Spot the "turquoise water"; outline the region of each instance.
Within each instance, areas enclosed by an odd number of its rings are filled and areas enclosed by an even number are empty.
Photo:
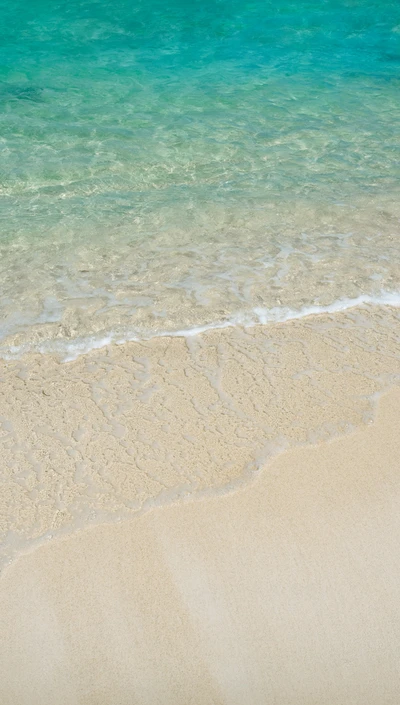
[[[400,4],[389,0],[266,1],[86,1],[0,1],[0,223],[0,288],[3,346],[47,346],[77,344],[177,330],[276,312],[284,314],[362,296],[376,297],[399,290],[400,62]]]

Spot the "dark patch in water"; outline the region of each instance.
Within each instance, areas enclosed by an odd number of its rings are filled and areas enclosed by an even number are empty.
[[[37,103],[44,101],[42,96],[43,90],[40,88],[23,85],[3,83],[0,87],[0,101],[4,103],[12,101],[23,100]]]
[[[400,73],[393,73],[393,74],[389,72],[385,73],[383,71],[378,73],[373,73],[369,71],[361,72],[363,71],[346,71],[345,74],[346,77],[352,79],[364,79],[368,81],[383,82],[387,83],[400,81]]]
[[[395,62],[400,63],[400,53],[385,53],[381,55],[381,60],[387,62]]]

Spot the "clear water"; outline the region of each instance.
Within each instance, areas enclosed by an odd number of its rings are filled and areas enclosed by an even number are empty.
[[[99,344],[104,339],[148,335],[263,315],[278,311],[279,315],[362,296],[376,298],[399,289],[400,145],[400,4],[390,0],[273,0],[131,0],[99,1],[1,0],[0,7],[0,290],[2,350]]]

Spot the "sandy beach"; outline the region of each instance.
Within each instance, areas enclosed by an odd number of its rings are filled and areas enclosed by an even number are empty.
[[[48,544],[17,560],[0,580],[1,662],[0,694],[3,705],[156,705],[218,704],[335,705],[397,705],[400,688],[400,559],[399,542],[400,520],[399,431],[400,393],[394,390],[381,400],[376,422],[341,439],[283,453],[248,487],[231,494],[157,509],[122,525],[96,527]]]
[[[217,0],[118,0],[55,2],[11,0],[0,7],[0,705],[400,705],[400,112],[399,107],[400,3],[393,0]]]
[[[0,700],[3,705],[188,705],[244,705],[386,705],[398,703],[400,631],[400,459],[397,308],[363,307],[341,313],[255,328],[215,330],[192,338],[168,338],[105,348],[66,364],[44,354],[4,363],[1,404],[3,572],[0,578]]]
[[[108,346],[65,364],[51,355],[34,355],[3,362],[0,395],[0,443],[2,492],[0,498],[0,566],[30,547],[89,525],[133,517],[139,512],[188,497],[201,496],[236,488],[251,479],[278,451],[345,434],[372,420],[377,397],[399,380],[398,308],[365,306],[334,314],[312,316],[280,324],[211,330],[199,336],[154,338],[148,341]]]

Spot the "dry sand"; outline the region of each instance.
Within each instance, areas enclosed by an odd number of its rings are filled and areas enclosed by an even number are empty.
[[[400,391],[387,394],[381,401],[377,421],[345,438],[283,453],[251,485],[232,494],[157,509],[125,524],[92,528],[46,545],[24,556],[6,570],[0,584],[1,651],[0,698],[2,705],[204,705],[208,704],[251,705],[398,705],[400,693]]]
[[[111,348],[63,365],[45,356],[4,364],[0,400],[3,547],[6,557],[20,555],[0,576],[0,705],[364,705],[399,705],[400,695],[400,391],[394,387],[380,398],[376,420],[370,422],[370,397],[396,381],[400,370],[396,310],[358,311],[251,330],[215,331],[191,342],[171,339]],[[280,445],[289,448],[264,465],[269,452]],[[119,517],[123,523],[103,524]],[[264,467],[254,480],[256,467]]]

